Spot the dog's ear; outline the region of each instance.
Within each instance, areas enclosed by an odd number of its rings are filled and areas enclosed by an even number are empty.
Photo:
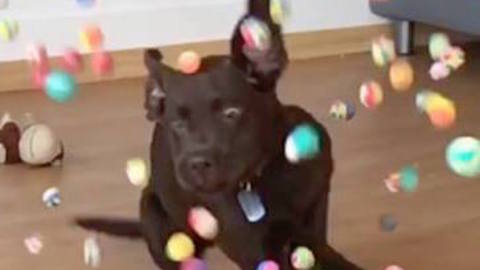
[[[231,41],[231,55],[235,64],[246,73],[251,83],[260,91],[274,91],[278,80],[288,64],[288,57],[283,40],[281,26],[274,22],[270,13],[270,0],[249,0],[247,14],[241,18],[234,31]],[[268,28],[266,32],[269,36],[269,40],[266,48],[259,49],[249,47],[242,33],[242,27],[246,20],[251,20],[252,18],[261,22]]]
[[[159,50],[153,49],[147,49],[144,53],[144,62],[146,67],[148,71],[148,76],[147,81],[145,85],[145,101],[144,106],[147,111],[147,118],[151,121],[160,122],[161,116],[164,114],[166,93],[164,87],[162,76],[162,55]]]

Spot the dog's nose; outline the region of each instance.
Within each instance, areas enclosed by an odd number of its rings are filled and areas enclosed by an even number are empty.
[[[199,176],[204,176],[207,172],[207,171],[211,169],[212,165],[212,162],[206,158],[204,157],[193,157],[195,158],[191,158],[189,162],[189,167],[192,173]]]

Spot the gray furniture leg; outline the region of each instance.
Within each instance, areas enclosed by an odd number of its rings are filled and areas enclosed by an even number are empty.
[[[412,54],[413,50],[414,38],[414,23],[410,21],[394,21],[395,35],[395,43],[398,55],[408,55]]]

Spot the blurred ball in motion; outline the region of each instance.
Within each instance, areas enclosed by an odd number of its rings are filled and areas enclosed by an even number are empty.
[[[108,52],[104,51],[98,51],[93,54],[91,60],[92,71],[97,75],[100,76],[104,76],[109,74],[113,72],[114,66],[114,61],[112,57]]]
[[[26,51],[26,55],[27,61],[31,64],[34,69],[40,69],[43,71],[49,71],[49,67],[48,58],[46,47],[42,44],[34,43],[27,45]]]
[[[89,52],[101,49],[102,45],[103,47],[104,36],[101,30],[98,26],[94,25],[86,25],[80,32],[80,41],[84,49],[88,51]]]
[[[280,270],[280,269],[279,265],[275,262],[270,260],[266,261],[261,262],[257,268],[257,270]]]
[[[76,81],[73,76],[68,73],[64,71],[58,71],[53,71],[47,76],[46,81],[46,92],[49,97],[53,100],[60,103],[66,102],[72,99],[75,94],[77,89],[77,85]]]
[[[388,214],[385,214],[380,217],[380,226],[383,231],[388,232],[393,232],[396,228],[398,224],[396,220],[392,215]]]
[[[28,252],[33,255],[37,255],[40,254],[40,253],[43,248],[43,244],[41,236],[35,234],[24,239],[24,244],[27,249]]]
[[[480,142],[477,138],[471,137],[458,137],[451,142],[448,146],[446,152],[446,157],[447,163],[450,169],[457,174],[464,177],[472,178],[480,176]]]
[[[271,33],[266,23],[252,16],[245,19],[242,23],[240,27],[240,31],[247,47],[251,49],[256,49],[262,51],[269,49],[271,45]]]
[[[403,191],[408,192],[413,192],[417,189],[419,181],[419,176],[418,171],[415,167],[411,166],[406,166],[399,171],[400,179],[400,186]]]
[[[270,14],[273,21],[277,24],[282,24],[286,17],[289,15],[290,11],[287,0],[271,0],[270,3]]]
[[[218,222],[216,218],[212,214],[210,211],[203,207],[194,207],[189,211],[188,218],[188,222],[190,226],[196,234],[206,240],[213,240],[217,235],[219,230],[218,226]]]
[[[465,53],[462,48],[458,47],[450,47],[441,57],[441,61],[448,67],[453,70],[456,70],[460,68],[465,62]]]
[[[84,262],[88,267],[97,268],[100,266],[101,260],[101,250],[97,237],[92,236],[87,238],[86,238],[84,242]]]
[[[11,41],[17,37],[19,30],[19,26],[17,21],[12,19],[5,19],[1,21],[0,22],[0,37],[3,41],[7,41],[7,42]]]
[[[74,73],[80,72],[83,68],[83,62],[82,55],[76,50],[71,48],[67,48],[64,52],[63,56],[62,57],[61,64],[62,68],[69,72]]]
[[[313,159],[320,153],[321,149],[321,139],[319,135],[317,130],[311,125],[307,124],[303,124],[298,126],[291,132],[287,138],[285,145],[285,155],[288,161],[292,163],[297,163],[303,160]]]
[[[353,118],[355,114],[355,107],[352,103],[348,102],[344,102],[339,100],[336,100],[332,105],[330,109],[330,116],[336,119],[347,120],[349,120]]]
[[[315,259],[314,255],[312,251],[306,247],[297,247],[294,251],[291,256],[291,263],[294,268],[299,270],[310,269],[315,265]]]
[[[392,173],[394,174],[390,174],[384,181],[386,187],[389,192],[393,193],[397,193],[400,189],[400,180],[401,178],[400,174],[396,173]]]
[[[372,41],[371,50],[373,61],[375,65],[379,67],[383,67],[393,61],[396,57],[395,47],[394,42],[390,39],[384,36],[380,36],[382,37],[377,38]]]
[[[208,269],[207,264],[203,260],[196,258],[191,258],[182,262],[180,266],[180,270],[206,270]]]
[[[51,187],[44,192],[42,196],[42,200],[44,203],[48,208],[53,208],[59,206],[61,202],[61,199],[59,189],[55,187]]]
[[[374,81],[370,81],[363,83],[360,88],[360,101],[365,107],[369,109],[373,109],[379,106],[383,101],[383,92],[382,88],[379,83],[378,83]]]
[[[136,186],[143,187],[147,186],[149,177],[148,168],[145,161],[143,159],[139,158],[135,158],[127,161],[126,166],[126,173],[129,180],[132,185]]]
[[[440,94],[432,91],[425,90],[420,92],[416,94],[416,102],[417,106],[422,112],[426,112],[433,126],[439,129],[445,129],[451,127],[455,123],[456,117],[456,108],[454,102]]]
[[[94,0],[77,0],[77,4],[82,7],[87,8],[93,7],[94,6],[96,1]]]
[[[440,61],[433,63],[429,71],[429,73],[432,79],[436,81],[441,80],[447,78],[450,74],[451,73],[449,68],[444,62]]]
[[[192,74],[196,73],[199,69],[201,65],[201,58],[196,52],[192,51],[184,51],[179,57],[177,63],[178,66],[181,71],[186,74]]]
[[[48,73],[48,71],[44,71],[43,69],[39,68],[34,68],[32,75],[32,80],[33,84],[36,89],[44,89],[45,87],[46,80]]]
[[[394,90],[401,91],[405,91],[411,88],[414,81],[414,71],[410,63],[406,60],[398,59],[391,65],[389,75],[391,84]]]
[[[428,44],[430,56],[434,60],[440,60],[440,59],[446,52],[451,46],[449,37],[446,34],[442,33],[435,33],[430,36],[429,41],[429,46]]]
[[[176,233],[171,236],[167,242],[166,247],[166,254],[169,259],[175,262],[179,262],[184,261],[190,258],[194,255],[195,249],[194,243],[189,236],[184,233]]]

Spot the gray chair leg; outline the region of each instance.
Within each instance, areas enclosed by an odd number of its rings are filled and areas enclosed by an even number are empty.
[[[413,50],[414,40],[414,23],[410,21],[394,21],[395,35],[395,43],[398,55],[408,55],[412,54]]]

